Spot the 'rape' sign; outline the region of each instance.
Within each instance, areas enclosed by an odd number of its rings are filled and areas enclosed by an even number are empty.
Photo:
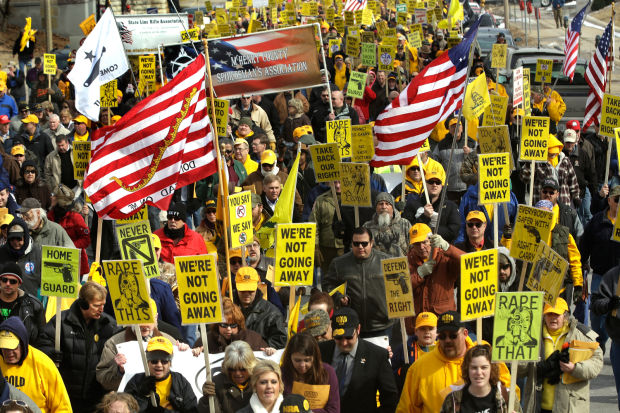
[[[519,205],[514,227],[510,251],[510,255],[515,258],[530,262],[534,262],[538,247],[539,242],[548,240],[549,234],[551,230],[551,224],[554,213],[545,210],[524,205]]]
[[[341,119],[339,120],[326,121],[327,140],[328,144],[334,142],[338,144],[340,157],[351,157],[351,119]]]
[[[309,147],[314,167],[317,182],[328,182],[338,180],[340,179],[340,156],[337,143],[326,143],[328,144],[312,145]]]
[[[155,322],[154,315],[151,310],[149,302],[149,297],[142,268],[142,261],[137,260],[123,260],[103,261],[103,269],[107,282],[116,319],[118,325],[131,325],[150,324]]]
[[[523,118],[523,127],[520,145],[520,154],[519,159],[522,161],[547,161],[548,147],[547,149],[550,121],[548,117],[527,116]]]
[[[542,293],[536,292],[518,292],[510,293],[497,293],[494,323],[492,357],[493,361],[537,361],[539,357],[539,350],[541,334],[542,313],[544,302]]]
[[[275,286],[309,286],[313,284],[313,277],[315,246],[316,223],[305,223],[303,224],[278,224],[276,227],[276,247]]]
[[[382,259],[381,263],[384,277],[386,300],[389,319],[414,316],[413,300],[407,257],[399,257],[397,258]]]
[[[461,257],[461,319],[464,321],[476,319],[482,317],[492,316],[494,312],[495,295],[497,291],[498,271],[497,249],[489,249],[466,254]]]
[[[41,289],[41,296],[51,296],[73,298],[77,298],[80,267],[80,250],[75,248],[68,248],[43,245],[42,250]]]
[[[182,324],[195,324],[223,322],[221,305],[221,301],[216,268],[216,260],[214,255],[207,255],[175,257],[175,266],[177,277]]]
[[[500,153],[498,154],[479,154],[479,181],[480,185],[479,190],[479,205],[489,204],[510,202],[510,165],[508,153]]]

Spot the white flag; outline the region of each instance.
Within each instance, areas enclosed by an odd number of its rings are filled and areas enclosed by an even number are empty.
[[[68,77],[74,86],[76,98],[75,105],[77,110],[93,121],[98,121],[100,108],[100,86],[124,74],[129,68],[120,36],[118,32],[112,11],[109,7],[77,52],[75,65]]]

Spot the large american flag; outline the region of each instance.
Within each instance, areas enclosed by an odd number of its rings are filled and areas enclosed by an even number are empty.
[[[431,64],[424,68],[390,105],[377,117],[374,128],[378,141],[374,157],[371,163],[374,167],[395,164],[408,165],[437,124],[461,107],[467,78],[468,60],[471,45],[481,20],[477,20],[471,27],[461,43],[434,59]]]
[[[565,52],[565,58],[562,70],[565,75],[570,78],[572,83],[575,72],[579,49],[579,42],[581,29],[586,10],[589,5],[589,1],[575,16],[566,32],[564,52]]]
[[[344,7],[344,11],[352,11],[361,10],[367,7],[367,0],[347,0]]]
[[[608,64],[608,59],[611,39],[612,21],[610,21],[606,28],[602,37],[586,69],[584,77],[590,88],[586,103],[583,127],[584,131],[593,123],[598,126],[601,113],[602,100],[605,92]]]
[[[85,177],[84,188],[100,218],[126,218],[146,202],[166,210],[175,190],[215,173],[217,169],[214,148],[212,129],[208,115],[205,85],[205,57],[201,54],[172,80],[154,94],[143,100],[134,107],[114,125],[98,129],[94,134],[92,144],[92,157]]]

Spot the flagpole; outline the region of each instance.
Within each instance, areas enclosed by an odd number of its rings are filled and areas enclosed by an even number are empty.
[[[177,16],[182,26],[186,33],[189,29],[189,28],[185,26],[179,13],[177,9],[174,1],[170,1],[169,4],[173,4],[172,5]],[[190,43],[195,51],[198,57],[199,53],[194,44],[194,41],[190,39]],[[209,71],[209,82],[211,85],[210,76],[210,68]],[[207,60],[207,67],[209,66],[209,62]],[[206,43],[205,45],[205,50],[206,48]],[[208,57],[208,54],[205,55]]]
[[[225,183],[221,181],[227,178],[220,172],[223,170],[222,159],[219,143],[219,137],[217,131],[217,120],[215,112],[214,92],[212,83],[210,65],[210,60],[207,40],[203,38],[204,49],[206,64],[207,79],[204,82],[208,82],[211,104],[211,119],[213,126],[214,138],[216,149],[219,179],[220,180],[219,189],[221,195],[223,211],[223,231],[225,245],[227,277],[229,277],[229,290],[230,298],[233,299],[232,279],[230,271],[230,259],[228,233],[229,224],[228,223],[228,204],[227,200],[228,194],[224,192]],[[212,403],[212,398],[210,397],[209,402]]]
[[[137,95],[140,101],[142,99],[142,95],[141,95],[138,87],[138,83],[135,76],[131,63],[128,57],[124,45],[123,47],[123,53],[126,59],[131,75],[133,82],[135,85],[135,91],[134,95]],[[118,31],[118,24],[112,7],[109,7],[112,14],[117,32],[122,42],[122,37]]]

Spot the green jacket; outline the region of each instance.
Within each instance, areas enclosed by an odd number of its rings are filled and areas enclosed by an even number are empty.
[[[317,231],[318,235],[316,238],[317,246],[323,247],[340,248],[344,248],[343,240],[335,237],[332,227],[335,214],[335,203],[331,191],[328,191],[319,196],[316,200],[308,221],[317,223]]]
[[[215,189],[219,182],[219,172],[204,179],[197,181],[195,187],[196,197],[204,203],[209,199],[217,199],[217,193]],[[239,183],[243,182],[247,177],[247,173],[242,163],[236,160],[233,160],[233,167],[235,171],[239,178]]]

